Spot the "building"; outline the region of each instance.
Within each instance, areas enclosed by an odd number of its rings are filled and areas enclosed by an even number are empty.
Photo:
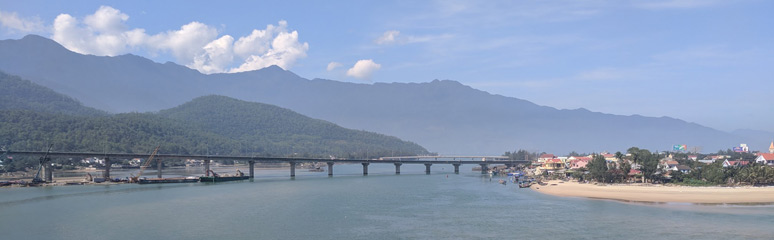
[[[739,167],[744,166],[749,164],[751,162],[741,160],[739,161],[733,161],[725,160],[723,163],[723,167]]]
[[[544,162],[549,159],[554,159],[558,157],[552,154],[543,154],[539,156],[538,161],[540,162]]]
[[[774,141],[772,141],[769,148],[769,152],[770,154],[774,154]]]
[[[690,167],[683,165],[679,165],[675,168],[677,168],[677,170],[685,174],[690,173],[691,169]]]
[[[774,153],[767,153],[769,154],[764,153],[760,153],[756,159],[755,160],[756,163],[759,163],[769,165],[774,165]]]

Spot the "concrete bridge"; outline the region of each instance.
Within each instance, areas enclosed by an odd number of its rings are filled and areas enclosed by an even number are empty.
[[[477,164],[481,166],[481,174],[487,173],[489,164],[503,164],[510,167],[520,164],[529,164],[527,160],[509,160],[505,157],[497,156],[419,156],[385,157],[378,159],[335,159],[313,158],[277,157],[200,155],[181,154],[157,154],[154,158],[157,163],[157,177],[162,178],[162,159],[166,158],[181,159],[195,159],[204,160],[205,173],[209,176],[210,161],[229,160],[247,161],[249,165],[249,177],[254,179],[254,166],[256,162],[263,163],[288,163],[290,167],[290,177],[295,177],[296,164],[308,162],[326,162],[328,166],[328,175],[333,176],[333,167],[336,163],[361,164],[363,168],[363,175],[368,175],[368,165],[373,164],[394,164],[396,174],[400,174],[401,164],[424,164],[426,168],[426,174],[430,174],[432,164],[450,164],[454,166],[454,173],[459,174],[459,167],[464,164]],[[48,163],[52,157],[103,157],[105,162],[105,168],[102,175],[106,178],[110,178],[111,159],[147,158],[150,154],[122,153],[69,152],[48,152],[48,157],[42,160],[44,168],[44,177],[46,182],[53,182],[53,170]],[[7,151],[9,156],[20,155],[45,156],[47,152],[41,151]]]

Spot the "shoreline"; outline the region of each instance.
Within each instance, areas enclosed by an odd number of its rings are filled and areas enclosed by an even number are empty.
[[[583,184],[576,182],[569,182],[554,180],[547,182],[546,186],[532,185],[531,189],[544,194],[563,197],[579,197],[595,199],[603,199],[629,202],[660,203],[672,202],[679,203],[712,204],[767,204],[774,203],[774,187],[701,187],[679,186],[649,185],[621,185],[617,184],[600,186],[592,184]]]

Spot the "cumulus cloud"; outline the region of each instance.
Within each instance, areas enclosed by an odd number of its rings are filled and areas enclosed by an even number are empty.
[[[307,56],[306,52],[309,48],[308,43],[302,43],[298,41],[298,31],[287,32],[287,21],[280,21],[278,26],[268,25],[265,30],[254,30],[250,36],[241,38],[235,44],[235,54],[245,59],[244,63],[238,67],[230,70],[229,72],[239,72],[259,69],[274,65],[287,69],[298,60]]]
[[[392,31],[387,31],[375,41],[376,43],[377,44],[382,45],[391,44],[395,43],[397,39],[400,34],[400,32],[396,30],[390,30]]]
[[[327,71],[332,71],[336,69],[337,68],[342,66],[342,64],[338,62],[330,62],[327,66]]]
[[[26,19],[19,17],[16,12],[8,12],[0,11],[0,25],[9,29],[13,31],[18,31],[24,33],[30,33],[43,31],[45,28],[43,22],[38,18],[32,18]]]
[[[347,70],[346,75],[356,78],[361,79],[367,80],[371,78],[372,74],[377,70],[381,68],[381,65],[376,63],[371,59],[365,60],[360,60],[351,68]]]
[[[126,23],[130,16],[108,6],[101,6],[94,14],[84,17],[82,21],[68,14],[60,14],[54,21],[52,38],[67,48],[78,53],[111,56],[124,54],[131,50],[144,49],[151,55],[156,56],[161,53],[170,53],[179,63],[204,73],[238,72],[254,70],[274,65],[288,69],[298,60],[305,57],[309,47],[308,43],[301,43],[297,31],[289,31],[287,21],[280,21],[277,26],[269,24],[265,29],[252,31],[250,35],[236,39],[229,35],[220,36],[216,28],[196,21],[184,25],[177,29],[150,35],[141,28],[129,29]]]

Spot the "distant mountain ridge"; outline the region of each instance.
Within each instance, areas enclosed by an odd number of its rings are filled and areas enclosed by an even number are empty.
[[[0,70],[21,76],[81,100],[86,105],[113,112],[155,111],[176,106],[196,97],[214,94],[280,106],[308,116],[332,122],[344,127],[388,134],[421,144],[431,151],[462,154],[493,154],[520,149],[564,154],[571,151],[588,152],[624,150],[632,146],[655,150],[669,150],[673,144],[686,144],[690,146],[702,146],[705,152],[730,148],[746,142],[754,149],[762,149],[765,143],[752,142],[744,137],[667,117],[624,116],[591,112],[585,109],[563,110],[542,106],[520,99],[490,94],[453,81],[437,80],[426,83],[389,83],[359,84],[320,79],[309,80],[275,66],[250,72],[206,75],[173,63],[160,64],[134,55],[103,57],[83,55],[68,51],[52,40],[32,35],[19,40],[0,40]]]
[[[213,95],[200,97],[182,105],[156,113],[125,113],[112,115],[84,106],[72,99],[42,86],[0,72],[0,86],[10,94],[0,95],[0,138],[0,146],[9,150],[34,150],[43,149],[50,144],[58,151],[148,152],[156,146],[161,146],[164,152],[186,154],[288,156],[320,157],[363,158],[395,154],[404,155],[427,154],[427,150],[414,143],[403,141],[398,138],[370,132],[347,129],[325,121],[307,117],[287,109],[265,104],[247,102],[227,97]]]

